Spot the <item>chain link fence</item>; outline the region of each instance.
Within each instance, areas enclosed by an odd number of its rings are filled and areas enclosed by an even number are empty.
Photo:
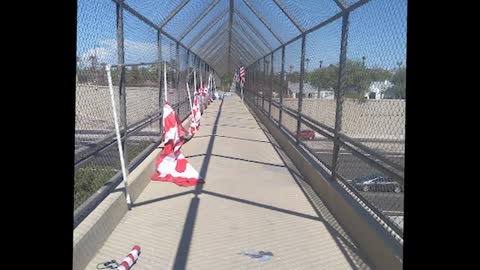
[[[316,13],[293,1],[282,1],[292,16],[292,26],[296,23],[305,31],[271,53],[261,57],[247,68],[247,83],[245,87],[247,98],[281,127],[290,138],[314,156],[332,177],[331,181],[338,181],[361,201],[373,214],[381,217],[400,241],[403,234],[405,136],[406,83],[406,29],[407,1],[372,0],[368,1],[343,1],[346,5],[339,11],[335,1],[308,1],[314,6],[323,6],[322,10],[337,9],[337,15],[328,17],[323,13]],[[273,71],[268,67],[269,62],[273,63]]]
[[[118,147],[115,130],[106,66],[110,64],[115,103],[123,145],[125,162],[129,170],[133,170],[146,156],[159,146],[162,132],[161,121],[163,100],[167,99],[183,122],[191,114],[186,85],[188,79],[192,91],[193,85],[193,68],[206,84],[209,72],[216,73],[203,60],[177,41],[130,8],[121,5],[121,1],[90,0],[78,2],[76,98],[75,147],[74,225],[78,225],[89,212],[96,207],[122,179]],[[163,72],[166,66],[167,90],[165,95]],[[139,9],[144,8],[141,3],[126,1]],[[164,18],[168,17],[167,13],[155,15]],[[199,76],[196,87],[200,86]]]
[[[206,82],[211,72],[218,86],[224,86],[231,81],[228,75],[241,66],[246,66],[246,97],[284,130],[286,135],[316,158],[332,176],[331,181],[338,181],[399,234],[403,235],[403,215],[406,91],[406,32],[407,0],[288,1],[284,0],[266,1],[240,0],[235,1],[213,0],[136,1],[132,0],[82,0],[78,4],[75,154],[75,199],[76,217],[94,207],[121,178],[118,152],[105,67],[111,64],[115,99],[127,164],[131,169],[159,144],[161,133],[161,104],[165,98],[171,103],[181,119],[186,119],[190,113],[186,82],[193,88],[193,69],[197,70],[196,88]],[[168,88],[165,95],[163,73],[166,66]]]

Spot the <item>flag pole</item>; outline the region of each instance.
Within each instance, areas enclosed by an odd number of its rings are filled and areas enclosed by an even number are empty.
[[[164,64],[164,81],[165,101],[168,101],[167,88],[167,83],[166,68],[166,61]]]
[[[243,86],[243,85],[242,81],[240,81],[240,87],[241,85],[240,89],[241,87],[241,92],[242,104],[244,101]]]
[[[130,196],[128,192],[128,186],[127,175],[124,158],[122,145],[119,126],[116,111],[115,101],[113,91],[113,86],[112,82],[111,75],[110,65],[106,65],[107,76],[108,78],[109,90],[111,98],[112,108],[114,119],[114,123],[115,127],[118,146],[120,160],[121,164],[121,167],[125,189],[125,193],[127,204],[129,211],[131,208],[131,200]],[[120,69],[122,68],[120,65]]]
[[[192,103],[193,101],[191,100],[191,96],[189,90],[189,85],[187,80],[186,84],[188,97],[189,98],[189,102],[192,114],[193,117],[193,107]]]

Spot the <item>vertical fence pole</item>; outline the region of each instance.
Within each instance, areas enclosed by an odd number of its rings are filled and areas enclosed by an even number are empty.
[[[123,4],[123,0],[116,3],[117,19],[117,57],[118,67],[120,68],[119,77],[119,83],[120,105],[120,122],[123,124],[124,128],[121,132],[121,142],[123,153],[123,159],[125,164],[129,164],[127,156],[127,139],[126,135],[127,129],[127,122],[126,99],[125,79],[124,72],[125,74],[124,59],[124,43]],[[131,204],[130,197],[128,193],[127,188],[125,188],[125,194],[128,207],[129,211],[131,208]],[[124,178],[129,173],[127,168],[125,168]],[[125,184],[128,179],[124,179]]]
[[[179,104],[180,102],[180,89],[179,91],[180,85],[180,68],[179,45],[180,45],[177,41],[176,43],[176,75],[177,73],[176,80],[176,103]],[[177,115],[180,119],[180,107],[178,104],[177,109]]]
[[[343,14],[342,26],[341,41],[339,67],[337,86],[335,90],[336,105],[335,126],[334,143],[332,163],[332,181],[335,181],[337,171],[338,155],[340,147],[338,143],[338,134],[341,130],[342,122],[342,118],[344,98],[345,90],[344,85],[346,60],[349,23],[349,11]]]
[[[262,84],[262,111],[265,111],[264,107],[265,99],[265,94],[266,86],[265,88],[266,80],[266,73],[267,75],[266,66],[266,57],[267,59],[266,55],[263,59],[263,63]]]
[[[162,67],[161,62],[162,64],[161,37],[161,33],[158,29],[157,34],[157,43],[158,63],[158,72],[159,92],[159,108],[161,113],[163,111],[163,107],[164,101],[163,103],[162,86]],[[160,138],[163,131],[163,125],[162,116],[159,120]]]
[[[302,111],[303,99],[303,92],[305,67],[305,42],[306,36],[304,33],[302,36],[301,43],[301,59],[300,70],[299,87],[298,108],[297,124],[296,137],[296,143],[299,144],[300,142],[300,135],[301,121],[301,117],[300,115]]]
[[[189,87],[190,85],[189,81],[190,75],[190,50],[187,49],[187,57],[186,68],[187,72],[186,77],[186,82],[189,83]],[[190,101],[192,105],[193,103],[193,99],[190,100],[190,96],[189,98],[189,103]],[[187,89],[188,94],[190,90],[188,86]]]
[[[260,94],[258,90],[259,89],[260,89],[259,83],[260,81],[260,61],[259,59],[257,63],[255,63],[255,105],[258,107],[260,107]]]
[[[280,84],[281,82],[280,93],[280,100],[279,113],[279,117],[278,126],[281,127],[282,120],[283,102],[283,98],[285,86],[285,68],[284,70],[285,64],[285,46],[282,46],[282,50],[281,69],[281,79]]]
[[[269,101],[270,101],[269,106],[268,113],[269,118],[271,118],[271,109],[272,105],[273,87],[273,77],[274,79],[273,72],[273,66],[274,54],[272,51],[271,55],[270,66],[270,84]]]

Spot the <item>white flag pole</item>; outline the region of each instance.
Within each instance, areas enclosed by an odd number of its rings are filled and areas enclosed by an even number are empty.
[[[164,63],[164,87],[165,97],[165,101],[168,101],[167,88],[167,83],[166,68],[166,63]]]
[[[242,102],[242,104],[244,99],[243,88],[243,84],[244,83],[240,82],[241,88],[241,92]]]
[[[195,94],[197,89],[196,76],[196,69],[194,69],[194,94]]]
[[[187,80],[186,84],[188,97],[189,98],[189,102],[191,109],[192,115],[193,117],[193,107],[192,102],[193,102],[191,98],[191,96],[189,90],[189,85]]]
[[[119,127],[116,111],[115,101],[113,91],[113,87],[112,83],[110,65],[106,65],[107,76],[108,78],[109,90],[111,98],[112,107],[115,127],[117,140],[120,159],[121,164],[121,168],[123,176],[123,180],[125,187],[125,193],[127,204],[129,209],[131,209],[131,200],[130,196],[128,192],[128,186],[127,175],[124,158]]]
[[[197,92],[197,85],[196,76],[197,78],[196,73],[196,68],[194,68],[194,74],[193,72],[194,76],[194,96]],[[197,100],[200,104],[198,105],[201,106],[201,101],[200,96],[197,96]]]

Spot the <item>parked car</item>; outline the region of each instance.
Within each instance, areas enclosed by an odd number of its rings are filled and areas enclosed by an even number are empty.
[[[403,191],[403,189],[399,183],[381,174],[372,174],[370,175],[358,177],[352,180],[348,181],[353,186],[357,189],[366,192],[371,191],[392,192],[399,193]]]
[[[302,140],[313,140],[315,137],[315,132],[313,130],[309,130],[305,129],[307,130],[301,130],[299,134],[299,138]]]

